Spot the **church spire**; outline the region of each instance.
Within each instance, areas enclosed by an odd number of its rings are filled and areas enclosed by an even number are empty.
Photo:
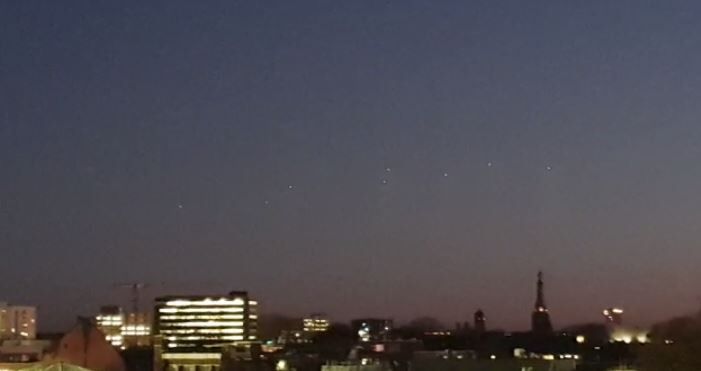
[[[541,270],[538,272],[537,287],[537,295],[534,310],[532,314],[532,325],[531,329],[534,334],[540,336],[546,336],[551,334],[553,330],[548,311],[545,303],[544,292],[543,274]]]
[[[537,296],[535,306],[535,310],[538,311],[547,311],[547,306],[546,308],[543,287],[543,272],[539,270],[538,274],[537,287]]]

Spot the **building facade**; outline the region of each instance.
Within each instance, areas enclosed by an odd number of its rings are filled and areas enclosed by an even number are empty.
[[[17,339],[13,340],[4,340],[0,341],[0,363],[17,363],[38,362],[43,360],[45,355],[48,353],[53,344],[50,340],[24,340]],[[0,366],[0,370],[2,370],[3,366]]]
[[[123,349],[135,347],[143,347],[151,345],[151,330],[150,319],[148,315],[144,313],[131,313],[125,314],[120,306],[104,306],[100,308],[100,312],[95,318],[96,327],[104,334],[107,342],[116,347]]]
[[[314,313],[308,317],[303,319],[303,331],[310,333],[324,332],[327,331],[330,325],[330,321],[326,315],[321,313]]]
[[[124,325],[122,326],[121,333],[124,343],[124,348],[141,347],[147,347],[152,344],[151,317],[146,313],[127,313],[124,318]]]
[[[220,366],[222,349],[238,342],[257,341],[257,323],[258,317],[257,302],[250,299],[247,292],[236,291],[224,296],[169,296],[156,298],[154,321],[154,361],[156,369],[179,371],[181,366],[186,370],[190,369],[199,371],[218,370]]]
[[[22,306],[10,305],[4,302],[0,302],[0,340],[11,339],[16,340],[20,339],[31,340],[36,338],[36,326],[37,312],[36,307],[30,306]]]

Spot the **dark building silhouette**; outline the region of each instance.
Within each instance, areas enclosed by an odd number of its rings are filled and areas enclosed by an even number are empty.
[[[532,324],[531,329],[533,334],[541,336],[551,334],[553,330],[548,311],[545,302],[543,284],[543,275],[542,271],[538,271],[537,290],[537,296],[534,310],[532,314]]]
[[[484,333],[486,330],[486,318],[484,312],[480,309],[478,309],[474,314],[474,327],[476,332],[480,333]]]

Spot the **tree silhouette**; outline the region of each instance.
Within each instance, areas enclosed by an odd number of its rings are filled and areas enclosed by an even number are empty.
[[[445,330],[445,326],[441,322],[434,318],[429,316],[422,316],[412,320],[405,325],[398,328],[394,331],[394,334],[401,339],[416,339],[421,338],[424,334],[428,332]]]
[[[680,317],[655,325],[651,332],[652,343],[640,348],[640,359],[641,369],[645,371],[694,371],[701,370],[701,327],[701,312],[691,316]]]

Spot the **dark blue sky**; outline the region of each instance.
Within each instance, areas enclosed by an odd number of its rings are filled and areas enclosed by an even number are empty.
[[[546,271],[546,296],[556,326],[598,319],[603,306],[625,306],[629,322],[644,324],[698,308],[700,295],[701,187],[701,6],[695,1],[589,1],[585,2],[463,1],[170,1],[7,1],[0,3],[0,273],[0,300],[39,304],[44,328],[63,328],[76,313],[91,314],[100,303],[125,302],[126,292],[112,288],[113,283],[138,280],[153,284],[148,294],[246,289],[260,299],[263,311],[296,314],[324,310],[340,320],[363,315],[390,316],[400,320],[428,313],[448,322],[467,319],[478,306],[486,311],[491,326],[526,328],[534,298],[536,270]]]

